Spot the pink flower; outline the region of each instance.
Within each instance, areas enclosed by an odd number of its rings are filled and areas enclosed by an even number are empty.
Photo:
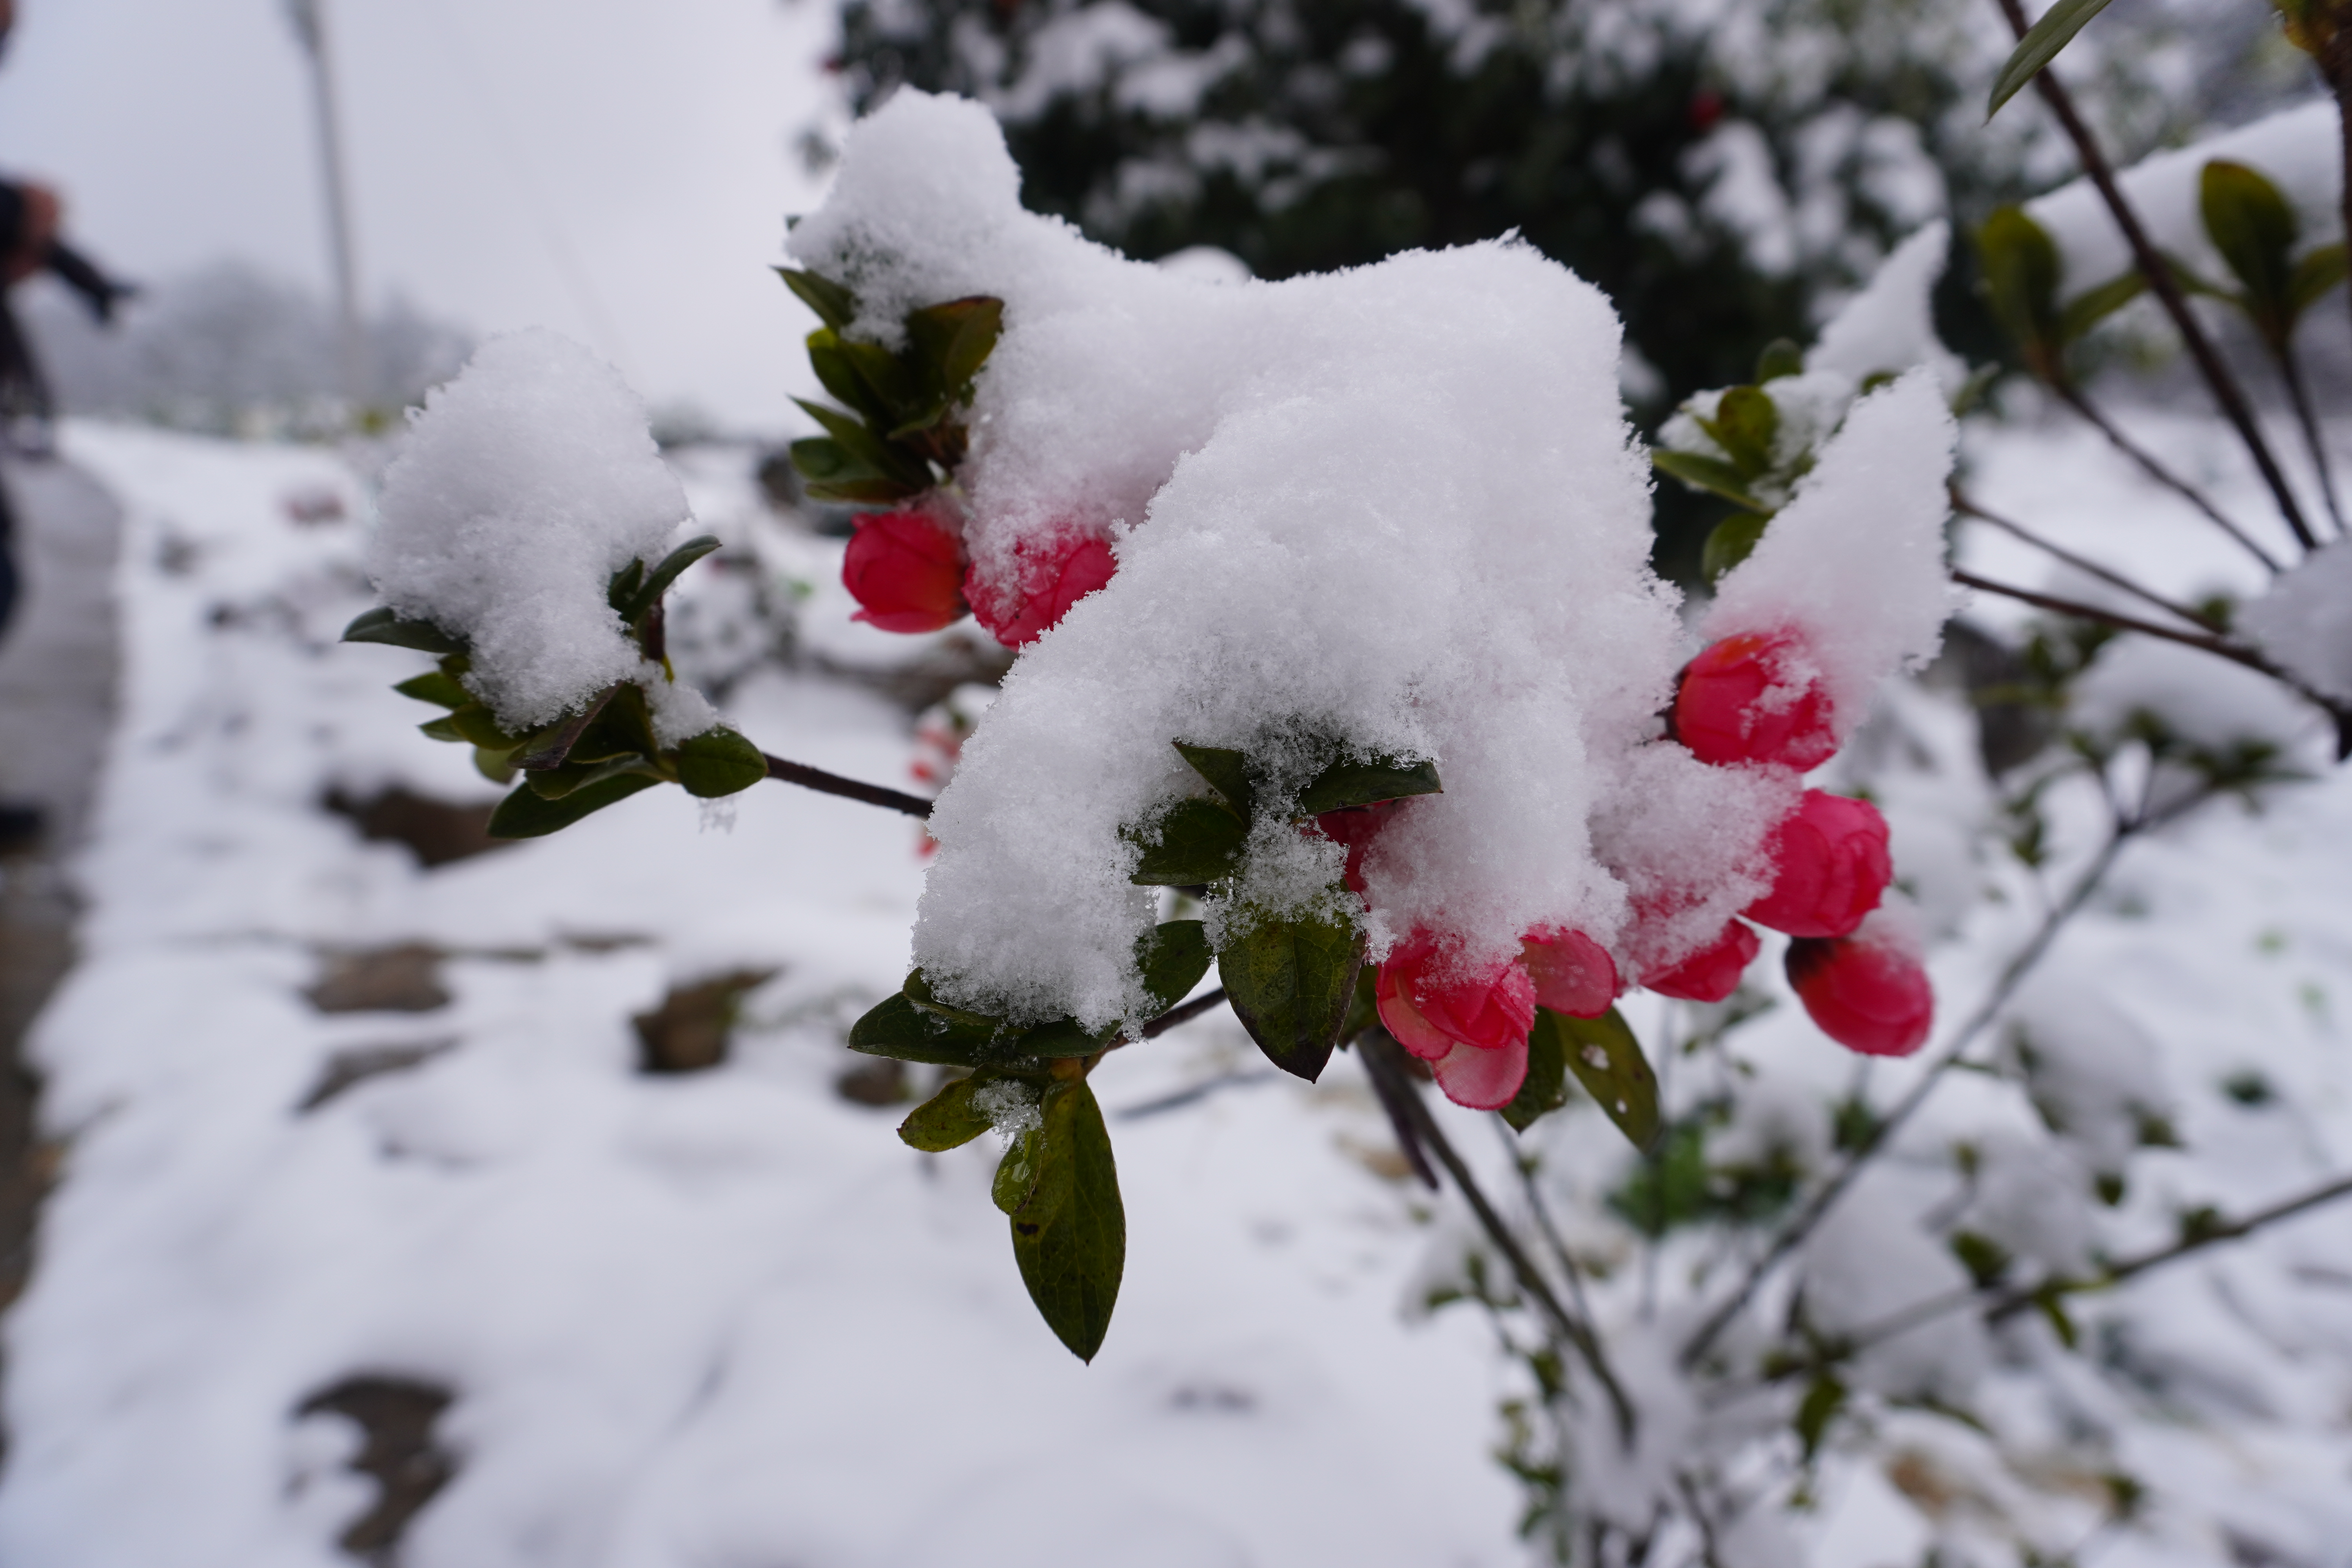
[[[1827,760],[1837,749],[1831,705],[1814,676],[1803,669],[1802,645],[1787,634],[1744,634],[1717,641],[1694,658],[1683,673],[1671,712],[1672,731],[1700,761],[1719,765],[1753,762],[1781,764],[1804,772]]]
[[[1854,1051],[1874,1056],[1904,1057],[1915,1052],[1927,1040],[1934,1018],[1934,994],[1917,955],[1898,931],[1875,921],[1853,936],[1832,939],[1801,939],[1790,944],[1785,972],[1810,1016],[1834,1040]]]
[[[861,516],[843,561],[843,584],[862,607],[853,617],[887,631],[910,634],[939,630],[961,617],[968,610],[961,591],[963,565],[960,541],[930,514],[919,510],[905,509]]]
[[[1530,932],[1522,943],[1522,962],[1532,981],[1536,1004],[1555,1012],[1580,1017],[1597,1017],[1610,1009],[1619,990],[1619,974],[1608,952],[1581,932],[1549,927]]]
[[[1720,1002],[1735,991],[1747,966],[1757,957],[1761,942],[1752,929],[1736,920],[1728,922],[1713,943],[1671,966],[1644,975],[1643,985],[1663,995],[1697,1002]]]
[[[1343,808],[1321,814],[1315,820],[1317,827],[1328,838],[1346,847],[1346,858],[1342,882],[1360,897],[1367,892],[1362,875],[1362,859],[1381,828],[1403,802],[1391,799],[1362,806]]]
[[[1074,603],[1108,584],[1116,571],[1116,560],[1108,541],[1093,533],[1067,531],[1043,538],[1025,538],[1018,542],[1011,576],[986,576],[976,563],[964,579],[963,591],[977,618],[1003,646],[1020,647],[1056,625]]]
[[[1417,934],[1382,963],[1376,983],[1376,998],[1383,1024],[1408,1050],[1425,1060],[1437,1061],[1457,1042],[1490,1051],[1524,1039],[1534,1020],[1535,985],[1523,964],[1508,959],[1473,972],[1446,963],[1433,938]]]
[[[1808,790],[1796,813],[1778,828],[1769,850],[1777,876],[1770,892],[1743,911],[1750,920],[1793,936],[1807,938],[1842,937],[1853,931],[1879,903],[1892,874],[1886,824],[1877,810],[1866,802]]]

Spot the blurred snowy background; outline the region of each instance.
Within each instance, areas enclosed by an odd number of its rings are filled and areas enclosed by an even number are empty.
[[[69,612],[117,653],[110,707],[79,709],[103,773],[53,782],[36,731],[0,728],[0,790],[78,790],[91,820],[53,859],[8,862],[11,896],[60,875],[76,903],[79,960],[24,1047],[47,1084],[37,1160],[56,1183],[6,1341],[0,1560],[14,1564],[1064,1564],[1136,1568],[1519,1563],[1520,1487],[1492,1457],[1513,1372],[1474,1309],[1422,1311],[1462,1228],[1408,1173],[1351,1060],[1311,1089],[1270,1073],[1230,1019],[1195,1024],[1102,1073],[1134,1237],[1118,1321],[1092,1369],[1073,1363],[1034,1321],[987,1202],[988,1151],[917,1156],[889,1129],[929,1080],[845,1052],[846,1022],[899,982],[923,861],[910,825],[840,801],[764,787],[724,819],[660,793],[546,842],[493,848],[480,828],[496,795],[387,688],[423,660],[331,640],[370,596],[357,566],[385,439],[324,440],[337,364],[301,57],[275,0],[25,0],[0,84],[0,167],[59,184],[76,238],[150,292],[105,334],[41,282],[19,292],[68,413],[58,464],[13,468],[36,563],[31,616],[0,654],[0,707],[54,677]],[[1647,429],[1684,394],[1745,375],[1763,341],[1808,332],[1911,226],[2053,185],[2073,171],[2032,114],[1984,139],[1976,105],[2001,40],[1990,8],[1916,0],[1866,25],[1834,5],[1153,7],[739,0],[333,0],[376,403],[410,402],[488,332],[543,323],[596,347],[644,392],[719,555],[688,576],[672,634],[682,670],[770,750],[894,785],[983,702],[1002,661],[967,631],[898,639],[847,624],[836,512],[804,505],[766,456],[798,426],[807,319],[769,272],[853,110],[900,79],[980,94],[1008,121],[1037,205],[1147,256],[1212,243],[1268,276],[1520,227],[1627,301],[1630,402]],[[2338,1564],[2352,1516],[2352,1395],[2341,1310],[2352,1236],[2335,1214],[2173,1277],[2105,1320],[2138,1404],[2080,1400],[2105,1448],[2060,1430],[2024,1471],[1914,1411],[1827,1466],[1801,1560],[1833,1567],[2062,1559],[2087,1535],[2105,1563]],[[2142,1069],[2201,1166],[2137,1152],[2134,1226],[2195,1201],[2242,1207],[2340,1168],[2352,1135],[2338,1000],[2352,952],[2347,782],[2337,775],[2155,847],[2073,939],[2147,1042]],[[2014,932],[1984,901],[1997,787],[1958,658],[1892,702],[1856,773],[1895,821],[1898,868],[1944,933],[1937,978],[1965,995]],[[2079,548],[2127,550],[2181,596],[2260,585],[2167,497],[2020,387],[1969,437],[1975,493]],[[2093,98],[2126,157],[2308,93],[2255,7],[2117,0]],[[1587,1106],[1553,1130],[1590,1215],[1577,1244],[1627,1263],[1638,1243],[1605,1205],[1628,1161]],[[1754,1060],[1829,1098],[1851,1066],[1789,1006],[1752,1033]],[[2211,424],[2142,407],[2132,427],[2231,498],[2254,494]],[[2151,322],[2126,316],[2097,348],[2126,407],[2179,389]],[[1955,347],[1996,358],[1961,253],[1938,305]],[[2352,349],[2337,296],[2313,331],[2315,374],[2339,411]],[[1967,563],[2017,582],[2064,581],[2020,546],[1968,533]],[[2109,1475],[2131,1472],[2159,1497],[2146,1529],[2100,1531]],[[1688,575],[1701,514],[1669,489],[1661,564]],[[1979,605],[1984,647],[2022,640],[2025,618]]]

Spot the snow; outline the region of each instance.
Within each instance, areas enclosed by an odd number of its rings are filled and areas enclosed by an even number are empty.
[[[1932,290],[1942,274],[1950,243],[1949,226],[1940,220],[1925,225],[1903,242],[1876,270],[1870,282],[1825,325],[1805,360],[1807,371],[1835,371],[1858,385],[1875,373],[1895,374],[1922,365],[1930,367],[1947,397],[1956,395],[1968,375],[1965,363],[1938,340],[1932,319]]]
[[[2277,579],[2266,595],[2243,607],[2237,624],[2275,664],[2296,674],[2320,694],[2352,702],[2352,542],[2337,541],[2320,549]]]
[[[641,680],[654,698],[657,735],[667,744],[711,727],[713,714],[694,692],[672,685],[635,647],[606,598],[609,580],[634,560],[657,564],[688,511],[684,491],[658,455],[643,405],[615,371],[560,334],[538,329],[494,339],[478,350],[457,378],[429,395],[387,473],[367,565],[383,601],[408,618],[430,620],[466,643],[472,661],[466,681],[513,734],[538,728],[582,708],[599,691],[621,680]]]

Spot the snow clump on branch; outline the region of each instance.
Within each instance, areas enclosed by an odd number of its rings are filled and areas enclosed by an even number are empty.
[[[1202,787],[1171,742],[1244,752],[1260,804],[1285,805],[1333,754],[1434,763],[1444,789],[1394,804],[1360,853],[1260,810],[1240,875],[1212,896],[1211,925],[1305,917],[1347,881],[1375,960],[1408,944],[1465,984],[1580,937],[1625,956],[1655,910],[1679,917],[1639,942],[1645,967],[1689,957],[1773,884],[1767,843],[1800,798],[1785,766],[1710,766],[1662,735],[1658,718],[1691,651],[1675,590],[1651,574],[1647,465],[1617,396],[1620,323],[1600,292],[1521,243],[1494,242],[1288,281],[1212,283],[1126,259],[1019,205],[1019,175],[984,109],[904,89],[853,132],[834,192],[791,236],[796,259],[855,293],[847,336],[893,345],[909,311],[978,295],[1003,300],[1003,335],[976,382],[960,530],[976,574],[1003,578],[1090,539],[1114,549],[1116,572],[1026,647],[929,821],[940,846],[914,938],[914,958],[940,1001],[1021,1020],[1067,1015],[1091,1028],[1149,1015],[1134,945],[1154,925],[1155,894],[1134,884],[1137,826]],[[1801,660],[1852,725],[1877,679],[1932,651],[1948,598],[1914,577],[1937,562],[1952,424],[1926,375],[1868,397],[1797,490],[1790,545],[1764,552],[1732,602],[1747,623],[1802,629]]]

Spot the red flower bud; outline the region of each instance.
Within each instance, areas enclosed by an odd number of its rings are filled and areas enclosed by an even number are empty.
[[[1443,1058],[1456,1042],[1488,1050],[1524,1041],[1534,1020],[1535,986],[1523,964],[1508,960],[1474,973],[1444,963],[1433,939],[1419,935],[1398,949],[1381,966],[1376,981],[1376,1000],[1383,1025],[1412,1053],[1432,1062]]]
[[[1752,929],[1736,920],[1728,922],[1715,942],[1672,966],[1645,975],[1642,984],[1655,993],[1678,999],[1707,1003],[1721,1002],[1736,989],[1747,966],[1757,957],[1761,942]]]
[[[1619,973],[1608,952],[1581,932],[1554,928],[1541,928],[1528,934],[1522,945],[1522,961],[1533,984],[1535,1003],[1552,1011],[1580,1017],[1596,1017],[1609,1011],[1619,990]]]
[[[1769,848],[1777,879],[1769,893],[1743,911],[1752,921],[1794,936],[1811,938],[1840,937],[1852,932],[1880,902],[1892,873],[1886,825],[1878,811],[1866,802],[1808,790],[1795,814],[1780,826]]]
[[[909,634],[939,630],[964,616],[968,608],[961,592],[963,566],[960,542],[931,515],[919,510],[905,509],[861,516],[843,561],[843,583],[862,607],[853,617],[887,631]]]
[[[979,621],[1004,646],[1020,647],[1055,626],[1074,603],[1108,583],[1116,570],[1116,560],[1108,541],[1096,534],[1071,531],[1043,539],[1024,539],[1017,544],[1012,577],[985,577],[976,563],[964,580],[963,590]]]
[[[1316,825],[1325,837],[1345,847],[1347,854],[1342,880],[1349,889],[1362,897],[1367,890],[1361,875],[1363,858],[1382,826],[1402,804],[1402,800],[1392,800],[1324,813],[1316,817]]]
[[[1432,1071],[1442,1091],[1456,1104],[1481,1110],[1496,1110],[1510,1103],[1524,1082],[1528,1061],[1528,1043],[1525,1034],[1496,1049],[1455,1042],[1448,1052],[1432,1064]]]
[[[1827,760],[1837,749],[1831,705],[1814,673],[1804,668],[1802,645],[1784,634],[1746,634],[1719,640],[1701,652],[1684,670],[1670,715],[1673,732],[1700,761],[1719,765],[1753,762],[1782,764],[1805,772]]]
[[[1853,936],[1835,939],[1801,939],[1790,943],[1786,959],[1787,975],[1813,1021],[1834,1040],[1854,1051],[1875,1056],[1907,1057],[1927,1041],[1934,1017],[1933,990],[1916,952],[1897,930],[1875,921]]]

